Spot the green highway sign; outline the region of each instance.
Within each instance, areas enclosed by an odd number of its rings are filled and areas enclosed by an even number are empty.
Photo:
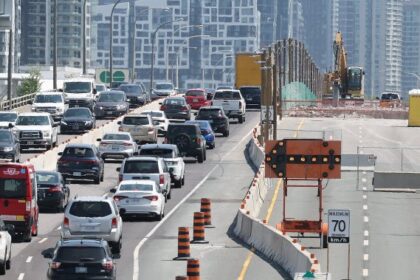
[[[109,69],[103,68],[98,68],[100,69],[96,69],[95,74],[96,72],[95,78],[96,76],[96,83],[104,83],[106,84],[110,82],[110,74]],[[113,69],[113,81],[118,82],[128,82],[129,80],[129,70],[127,69]]]

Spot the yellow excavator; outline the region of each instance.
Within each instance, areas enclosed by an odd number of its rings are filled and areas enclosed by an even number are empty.
[[[364,82],[364,71],[362,67],[353,66],[349,67],[347,65],[347,54],[345,50],[343,38],[341,32],[337,32],[336,35],[333,46],[334,56],[334,70],[325,74],[324,79],[324,93],[323,97],[327,99],[333,97],[336,92],[342,99],[346,98],[364,100],[364,90],[363,86]]]

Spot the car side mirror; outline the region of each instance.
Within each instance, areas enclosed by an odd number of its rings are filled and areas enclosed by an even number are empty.
[[[115,188],[111,188],[109,192],[112,193],[116,193],[117,189]]]
[[[28,104],[33,104],[33,102],[34,101],[30,100],[29,99]]]
[[[53,252],[54,251],[50,250],[48,251],[43,254],[45,258],[52,259],[53,257]]]
[[[65,99],[64,104],[69,104],[69,102],[70,101],[66,100]]]
[[[103,140],[101,138],[97,138],[97,139],[95,140],[99,142]]]
[[[198,114],[198,112],[194,112],[194,116],[197,116]]]
[[[174,173],[174,169],[175,168],[171,167],[168,169],[170,174],[173,174]]]
[[[93,94],[96,95],[97,94],[97,90],[95,89],[93,89]]]
[[[15,126],[11,123],[9,123],[8,126],[9,128],[13,128]]]
[[[63,152],[58,152],[58,156],[62,156],[63,154]]]
[[[135,156],[139,156],[140,155],[140,151],[137,151],[132,154]]]
[[[157,104],[161,105],[164,103],[160,102]]]
[[[120,125],[123,123],[120,121],[118,121],[117,124]]]
[[[63,89],[59,88],[61,89],[58,89],[58,92],[63,92]]]
[[[119,168],[118,166],[116,169],[117,172],[120,172],[121,170],[120,166]]]
[[[58,127],[60,124],[60,122],[54,122],[53,125],[53,127]]]

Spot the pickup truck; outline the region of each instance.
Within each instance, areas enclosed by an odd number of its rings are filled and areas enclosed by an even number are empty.
[[[149,157],[143,156],[139,157],[131,157],[124,160],[120,168],[116,168],[119,173],[119,181],[128,180],[154,180],[161,190],[164,195],[166,200],[171,198],[171,177],[169,169],[163,158],[157,157]]]
[[[226,114],[229,118],[238,118],[239,123],[243,123],[245,120],[246,107],[246,103],[239,90],[230,89],[232,90],[217,90],[214,95],[212,101],[212,106],[221,106]]]
[[[13,130],[16,136],[20,142],[20,146],[21,150],[24,148],[44,148],[48,150],[57,145],[58,137],[58,127],[59,123],[55,122],[49,113],[20,113],[16,121],[16,124]]]

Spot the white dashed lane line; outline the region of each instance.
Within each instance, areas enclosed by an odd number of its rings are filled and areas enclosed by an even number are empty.
[[[48,240],[48,238],[44,238],[42,239],[37,243],[41,244]]]
[[[31,262],[33,257],[31,256],[30,256],[26,259],[26,263],[30,263]]]
[[[17,279],[19,280],[23,280],[24,278],[25,273],[24,275],[24,273],[20,273]]]

